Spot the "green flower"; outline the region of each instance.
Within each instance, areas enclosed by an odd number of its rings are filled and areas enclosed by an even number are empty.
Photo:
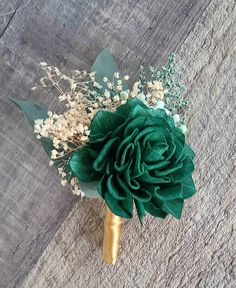
[[[164,110],[158,109],[156,110],[149,108],[138,99],[131,99],[126,104],[117,108],[116,112],[111,112],[103,110],[99,111],[92,120],[90,127],[90,140],[88,144],[73,155],[70,162],[71,169],[81,182],[98,181],[98,192],[105,201],[114,214],[124,218],[131,218],[133,215],[133,204],[135,204],[140,221],[145,214],[145,211],[154,216],[163,218],[168,214],[172,214],[175,218],[180,218],[183,206],[184,199],[191,197],[195,193],[195,189],[191,174],[194,170],[193,159],[195,154],[185,142],[185,138],[183,134],[179,129],[175,127],[173,119],[166,114]]]

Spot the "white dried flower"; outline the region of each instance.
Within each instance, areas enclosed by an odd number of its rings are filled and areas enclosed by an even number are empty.
[[[52,150],[51,155],[51,159],[56,159],[58,154],[57,150]]]
[[[94,82],[93,85],[95,88],[101,89],[102,87],[98,82]]]
[[[136,97],[139,92],[140,91],[138,87],[140,83],[141,82],[135,82],[133,85],[132,91],[131,94],[132,92],[132,97]]]
[[[147,87],[149,90],[152,89],[153,85],[154,84],[150,81],[148,82],[147,83]]]
[[[123,87],[122,85],[117,85],[116,87],[117,91],[122,91]]]
[[[114,78],[119,79],[119,72],[115,72],[114,74]]]
[[[105,90],[104,93],[104,97],[106,98],[110,98],[110,92],[107,90]]]
[[[186,134],[188,129],[187,130],[187,126],[185,124],[181,124],[179,128],[182,132],[184,134]]]
[[[81,190],[80,189],[80,194],[82,198],[86,196],[84,192]]]
[[[137,96],[137,98],[143,102],[147,101],[146,100],[145,94],[143,93],[139,93]]]
[[[154,89],[159,90],[163,90],[163,87],[161,82],[159,81],[153,81],[153,85]]]
[[[84,130],[83,124],[81,123],[79,123],[78,126],[78,132],[82,134],[83,134]]]
[[[99,104],[98,103],[94,103],[93,106],[95,109],[99,108]]]
[[[157,108],[160,109],[164,109],[165,104],[164,101],[160,100],[158,100],[157,104]]]
[[[75,90],[77,86],[77,84],[75,83],[71,83],[71,86],[70,86],[72,90]]]
[[[67,180],[65,179],[61,179],[61,182],[62,186],[65,186],[67,182]]]
[[[113,88],[113,84],[110,82],[108,82],[107,85],[108,88],[111,89]]]
[[[70,180],[70,183],[73,187],[76,183],[76,179],[74,177]]]
[[[116,94],[113,98],[114,103],[115,102],[119,102],[120,101],[120,97],[117,95]]]
[[[85,135],[89,136],[90,132],[90,130],[86,130],[84,131]]]
[[[48,66],[47,65],[47,63],[45,62],[41,62],[38,64],[42,67]]]
[[[174,114],[176,115],[173,115],[174,122],[177,123],[180,121],[180,115],[178,114]]]
[[[81,138],[81,142],[82,141],[84,142],[88,140],[88,137],[86,136],[82,136]]]
[[[42,125],[43,123],[43,119],[36,119],[35,121],[35,125]]]
[[[41,86],[45,88],[46,87],[47,87],[46,83],[45,82],[45,78],[44,77],[40,79],[40,82]]]
[[[79,189],[78,185],[77,187],[76,185],[72,191],[73,194],[76,195],[83,197],[85,196],[85,193],[81,191],[83,190]]]

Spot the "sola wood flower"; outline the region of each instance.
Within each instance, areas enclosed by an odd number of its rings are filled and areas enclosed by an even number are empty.
[[[113,112],[102,110],[96,114],[91,123],[89,140],[85,146],[75,153],[73,155],[70,161],[70,166],[74,174],[83,182],[98,181],[98,192],[105,201],[113,213],[124,218],[131,218],[133,215],[133,202],[135,205],[141,221],[146,211],[152,215],[163,218],[169,213],[175,217],[180,218],[183,205],[183,200],[192,196],[195,192],[193,181],[191,175],[194,169],[193,162],[194,153],[185,142],[185,138],[182,132],[175,126],[173,118],[167,115],[165,110],[149,108],[138,99],[130,99],[126,104],[119,107]]]
[[[44,89],[56,88],[58,100],[64,104],[64,111],[60,113],[52,112],[31,102],[17,99],[12,99],[24,112],[40,141],[50,158],[49,164],[57,167],[63,185],[71,183],[73,193],[88,197],[102,197],[107,205],[107,209],[104,224],[103,258],[107,263],[115,264],[119,249],[120,229],[123,218],[132,218],[134,205],[141,223],[146,212],[156,217],[163,218],[170,214],[177,218],[181,217],[184,201],[195,193],[195,188],[192,178],[194,153],[185,141],[185,135],[187,128],[184,122],[183,109],[187,104],[182,97],[184,88],[178,80],[173,53],[169,58],[167,65],[159,70],[154,67],[150,68],[151,79],[148,79],[142,66],[137,80],[129,90],[127,83],[129,75],[122,77],[114,60],[109,50],[104,49],[91,68],[90,72],[76,70],[70,75],[64,75],[57,67],[49,66],[44,61],[40,63],[43,75],[39,82]],[[40,87],[33,87],[31,91],[36,91]]]

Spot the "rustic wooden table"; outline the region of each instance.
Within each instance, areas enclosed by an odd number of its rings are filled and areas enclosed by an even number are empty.
[[[0,0],[0,11],[0,176],[0,287],[50,288],[117,287],[192,287],[236,287],[236,225],[235,221],[236,195],[235,189],[236,181],[235,161],[236,141],[236,0],[161,0],[157,1],[125,0],[76,0]],[[57,102],[52,96],[31,91],[39,76],[38,62],[44,61],[68,71],[77,67],[88,69],[95,57],[104,47],[110,47],[122,70],[132,75],[142,63],[162,65],[170,52],[177,51],[179,68],[183,71],[182,80],[188,88],[186,96],[190,103],[187,111],[189,118],[189,142],[197,152],[195,180],[198,194],[186,203],[182,219],[178,221],[170,217],[163,221],[147,216],[141,228],[136,218],[123,224],[120,256],[116,266],[112,267],[100,262],[104,211],[104,204],[98,200],[80,200],[60,185],[55,169],[48,166],[48,159],[22,115],[7,99],[12,96],[34,100],[55,110]]]

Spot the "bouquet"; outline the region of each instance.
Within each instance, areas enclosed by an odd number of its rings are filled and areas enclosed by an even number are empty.
[[[179,82],[179,73],[175,66],[175,54],[170,54],[167,65],[161,69],[151,66],[148,72],[141,66],[137,79],[130,88],[128,75],[122,76],[109,49],[104,49],[97,57],[89,72],[77,70],[72,71],[71,75],[65,75],[56,67],[50,66],[44,62],[39,63],[43,74],[39,85],[44,89],[48,89],[56,95],[63,106],[63,113],[52,112],[29,101],[12,99],[24,112],[37,137],[50,158],[49,165],[54,165],[58,170],[62,185],[71,184],[72,192],[83,197],[101,197],[107,204],[104,225],[103,258],[106,263],[115,264],[119,251],[120,232],[123,219],[132,218],[135,208],[141,225],[146,212],[155,217],[164,218],[169,214],[180,219],[185,199],[190,197],[196,192],[192,176],[194,169],[193,159],[194,153],[185,140],[187,129],[183,112],[187,104],[183,97],[184,86]],[[38,85],[31,90],[40,89]]]

